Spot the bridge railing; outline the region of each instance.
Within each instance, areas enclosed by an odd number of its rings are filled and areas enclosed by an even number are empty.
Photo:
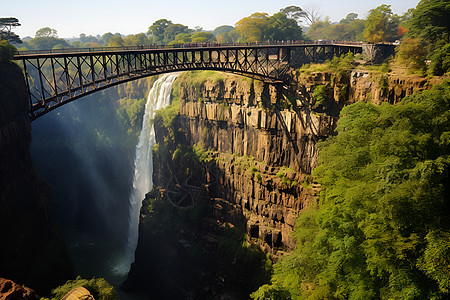
[[[249,46],[253,47],[258,46],[279,46],[302,45],[313,45],[328,44],[362,46],[362,42],[343,41],[331,40],[301,41],[294,41],[288,40],[286,41],[276,41],[256,42],[234,43],[219,43],[215,42],[211,43],[192,43],[180,44],[160,45],[156,44],[150,45],[126,46],[118,47],[103,47],[81,48],[50,49],[46,50],[24,50],[16,52],[16,56],[30,55],[49,54],[82,53],[99,52],[137,51],[140,50],[176,49],[183,48],[195,48],[218,47],[244,47]]]

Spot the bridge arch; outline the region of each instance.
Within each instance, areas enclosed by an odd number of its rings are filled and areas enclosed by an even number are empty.
[[[264,45],[259,44],[243,45],[207,45],[197,46],[183,45],[171,48],[155,48],[140,46],[134,47],[110,48],[73,49],[42,51],[22,51],[13,56],[15,60],[21,61],[25,75],[28,90],[29,106],[29,117],[33,120],[65,104],[98,91],[126,82],[164,73],[198,70],[210,70],[228,72],[260,80],[272,84],[286,83],[290,69],[309,62],[324,60],[346,52],[358,53],[362,52],[362,44],[302,44],[288,43],[290,44]]]

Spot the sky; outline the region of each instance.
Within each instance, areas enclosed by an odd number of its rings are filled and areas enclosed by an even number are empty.
[[[389,0],[385,2],[378,0],[318,0],[314,1],[270,0],[224,0],[220,1],[210,0],[158,0],[74,0],[22,0],[18,1],[0,0],[0,17],[17,17],[22,25],[12,30],[22,38],[28,36],[34,37],[37,30],[44,27],[49,27],[57,30],[58,36],[64,38],[78,37],[82,33],[89,35],[103,34],[107,32],[125,34],[135,34],[148,31],[148,27],[160,19],[167,19],[187,26],[192,29],[197,26],[201,27],[205,30],[211,30],[222,25],[233,25],[242,18],[249,16],[255,12],[264,12],[272,15],[282,8],[292,5],[303,7],[313,4],[317,5],[323,18],[328,16],[332,22],[337,22],[352,12],[357,13],[359,18],[366,18],[369,10],[383,4],[391,5],[392,11],[399,15],[416,6],[419,0]]]

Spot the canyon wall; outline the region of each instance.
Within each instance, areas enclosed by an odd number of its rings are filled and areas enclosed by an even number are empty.
[[[295,245],[290,235],[299,211],[310,204],[315,198],[320,187],[314,183],[309,175],[317,163],[317,142],[331,135],[336,126],[340,108],[357,101],[366,101],[378,104],[382,102],[396,103],[404,97],[413,93],[430,87],[434,83],[422,77],[404,76],[390,76],[383,74],[355,70],[347,74],[334,74],[327,72],[294,75],[292,86],[281,97],[275,89],[257,81],[241,80],[234,76],[226,76],[222,81],[214,82],[207,81],[197,89],[192,85],[181,83],[180,90],[179,129],[183,134],[187,145],[199,144],[202,148],[215,152],[217,183],[220,193],[209,196],[226,200],[243,211],[247,221],[247,231],[249,239],[258,244],[262,250],[278,257],[278,252],[289,251]],[[317,86],[325,86],[325,99],[318,105],[312,95]],[[237,163],[242,155],[254,161],[253,172],[245,169],[250,167]],[[290,98],[296,100],[295,106],[286,99]],[[263,102],[271,102],[270,107],[264,107]]]
[[[2,61],[0,65],[0,102],[2,106],[0,113],[0,213],[1,242],[0,253],[0,277],[11,279],[21,284],[25,284],[40,292],[49,290],[67,280],[73,274],[62,237],[58,232],[49,217],[48,197],[50,190],[48,184],[39,177],[32,164],[29,148],[31,137],[30,132],[31,128],[27,110],[28,99],[23,75],[19,67],[15,63]]]

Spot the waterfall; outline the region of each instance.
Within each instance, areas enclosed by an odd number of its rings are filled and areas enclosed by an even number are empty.
[[[143,120],[142,128],[136,150],[134,163],[135,167],[133,186],[129,199],[130,203],[129,216],[129,229],[125,255],[125,266],[118,268],[123,272],[128,272],[133,261],[138,239],[138,231],[139,217],[142,201],[147,193],[153,188],[152,176],[153,172],[152,149],[155,143],[155,136],[154,127],[152,121],[156,110],[163,108],[170,104],[170,98],[172,85],[175,79],[179,74],[175,73],[164,75],[155,82],[149,93],[145,109],[145,114]]]

